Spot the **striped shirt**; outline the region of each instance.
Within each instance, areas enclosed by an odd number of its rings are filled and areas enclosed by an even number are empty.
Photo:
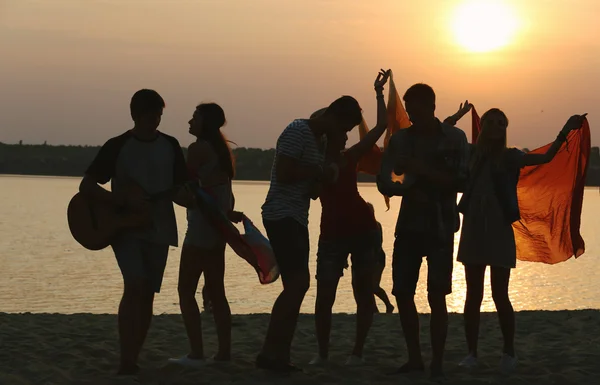
[[[274,221],[290,217],[294,219],[304,226],[308,226],[308,213],[310,205],[310,189],[312,181],[306,180],[293,183],[278,183],[276,175],[276,170],[279,154],[296,159],[300,166],[315,166],[323,163],[324,157],[321,149],[321,145],[316,138],[305,119],[297,119],[288,125],[278,139],[276,147],[276,155],[271,172],[270,187],[265,202],[262,207],[262,215],[264,220]]]

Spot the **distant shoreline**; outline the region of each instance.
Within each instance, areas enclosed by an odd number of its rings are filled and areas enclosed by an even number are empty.
[[[82,179],[82,176],[72,176],[50,175],[46,175],[24,174],[4,174],[0,173],[0,178],[7,178],[24,179],[28,178],[35,179],[75,179],[79,180]],[[247,185],[268,185],[270,182],[266,180],[233,180],[234,184]],[[363,184],[374,184],[368,182]]]
[[[4,174],[0,173],[0,178],[23,178],[46,179],[80,179],[83,177],[77,176],[43,175],[25,174]],[[269,185],[271,181],[265,180],[233,180],[233,183],[239,185]],[[359,182],[358,185],[361,186],[375,186],[375,182]],[[600,189],[600,186],[586,185],[584,190]]]
[[[0,173],[0,178],[21,178],[44,179],[82,179],[82,176],[72,176],[50,175],[21,174],[6,174]],[[234,184],[245,185],[269,185],[271,181],[267,180],[243,180],[233,179]],[[370,182],[359,182],[359,185],[373,185],[376,183]]]
[[[17,175],[28,176],[82,178],[88,166],[92,162],[101,146],[65,146],[21,144],[6,144],[0,142],[0,175]],[[238,182],[244,181],[250,183],[270,181],[273,162],[275,157],[275,149],[266,149],[237,147],[232,150],[235,161],[235,168],[236,174],[234,180]],[[600,186],[600,148],[592,147],[586,181],[586,186]],[[359,183],[375,183],[375,176],[359,173],[358,178]],[[187,154],[187,148],[183,148],[183,153]]]

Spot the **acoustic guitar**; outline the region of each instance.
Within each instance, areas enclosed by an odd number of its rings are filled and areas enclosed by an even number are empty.
[[[67,210],[67,218],[70,231],[75,240],[85,248],[94,251],[101,250],[109,246],[116,235],[122,232],[145,228],[152,225],[153,217],[151,204],[145,211],[134,211],[110,202],[97,200],[79,192],[70,200]],[[131,183],[124,189],[126,194],[145,194],[151,202],[172,197],[174,189],[150,195],[145,193],[137,184]]]

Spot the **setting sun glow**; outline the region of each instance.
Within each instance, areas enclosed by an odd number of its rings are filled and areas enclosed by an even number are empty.
[[[487,52],[499,49],[509,44],[514,37],[517,27],[517,18],[509,5],[502,1],[482,0],[471,0],[465,2],[458,7],[453,18],[453,28],[456,41],[463,47],[472,52]]]

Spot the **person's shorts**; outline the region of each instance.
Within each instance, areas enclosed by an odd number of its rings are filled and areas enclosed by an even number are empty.
[[[289,277],[302,273],[308,274],[309,270],[308,264],[310,249],[308,228],[292,218],[289,217],[278,220],[262,220],[277,262],[282,280],[285,281]]]
[[[319,241],[317,256],[317,279],[338,279],[343,276],[343,270],[348,267],[348,257],[351,256],[353,274],[359,274],[363,271],[373,272],[376,265],[379,261],[376,254],[377,250],[380,246],[376,231],[372,231],[359,236],[346,237],[322,240]]]
[[[169,245],[165,244],[159,244],[131,237],[119,237],[112,245],[113,250],[123,277],[126,282],[142,279],[148,282],[154,291],[159,294],[168,257]]]
[[[226,243],[224,236],[221,233],[213,224],[207,216],[199,209],[187,209],[187,219],[188,225],[183,244],[193,246],[202,249],[217,249],[224,248]],[[211,187],[210,191],[219,207],[223,212],[227,212],[232,206],[232,198],[231,185],[228,183]]]
[[[424,233],[406,231],[397,233],[395,240],[392,265],[393,285],[393,295],[415,295],[422,261],[423,257],[427,257],[428,274],[427,281],[427,288],[429,293],[439,293],[447,295],[452,292],[453,252],[454,244],[452,235],[447,241],[441,241]]]

